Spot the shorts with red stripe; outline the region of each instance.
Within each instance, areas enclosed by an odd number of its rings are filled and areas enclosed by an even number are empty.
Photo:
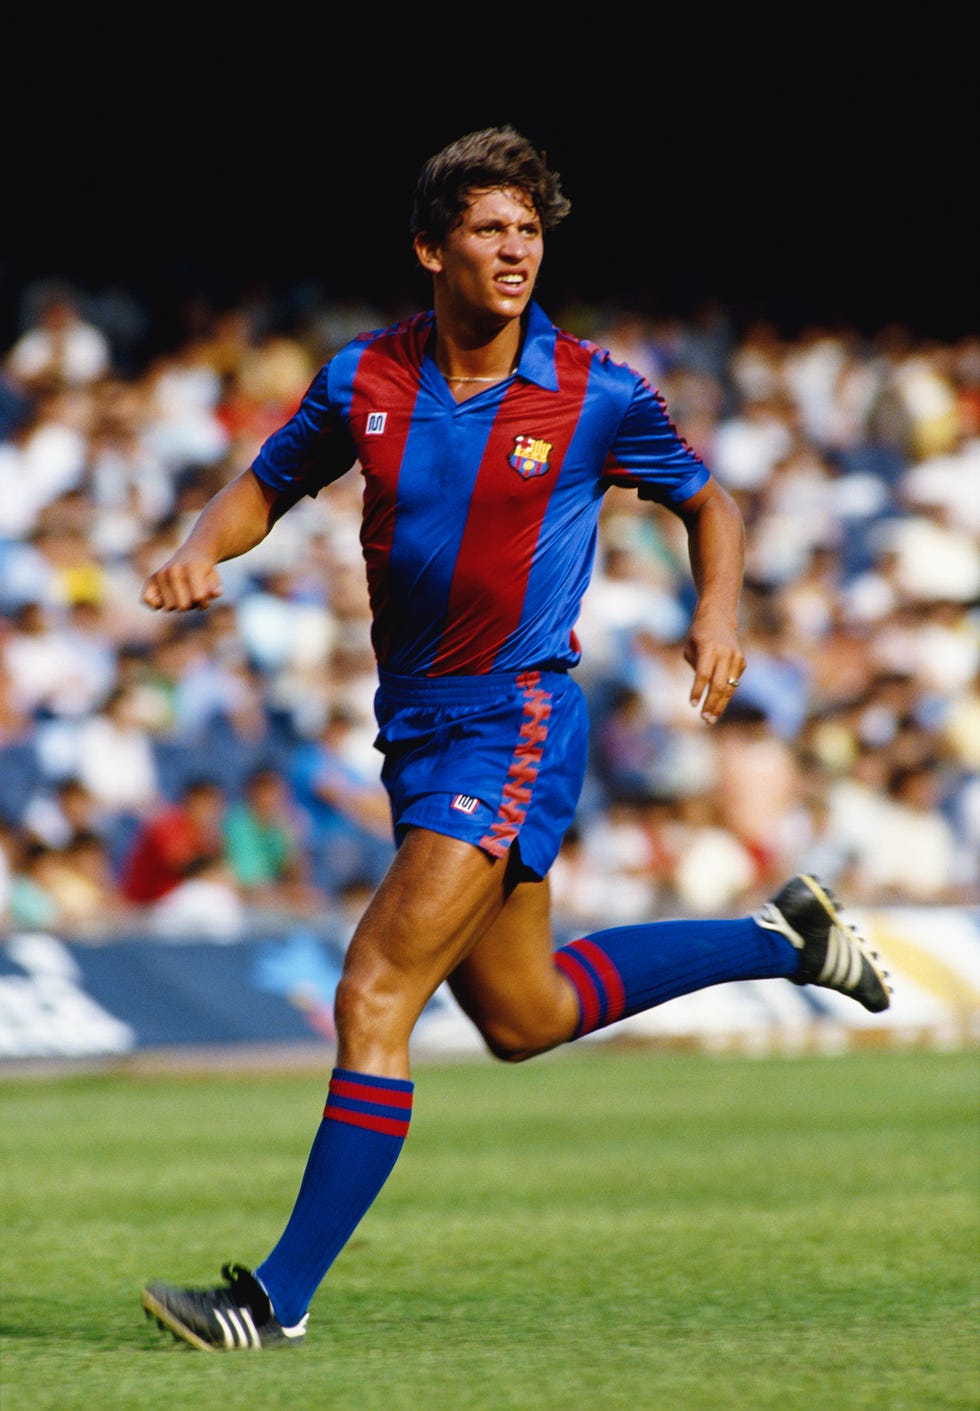
[[[496,857],[504,857],[516,843],[525,875],[545,877],[575,816],[586,768],[589,728],[587,706],[580,686],[564,671],[530,670],[511,674],[407,679],[382,672],[374,706],[379,728],[376,745],[384,756],[382,778],[391,801],[396,841],[400,843],[410,827],[421,827],[465,841]]]

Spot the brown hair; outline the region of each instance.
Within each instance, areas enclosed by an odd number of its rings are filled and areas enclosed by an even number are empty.
[[[570,211],[570,204],[561,191],[558,174],[548,170],[545,156],[510,126],[475,131],[458,139],[427,160],[423,166],[415,189],[411,222],[412,235],[423,234],[439,243],[458,222],[466,206],[466,194],[474,189],[512,187],[527,193],[545,230],[553,229]]]

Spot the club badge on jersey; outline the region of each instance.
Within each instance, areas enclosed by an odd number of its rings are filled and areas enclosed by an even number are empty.
[[[550,457],[553,444],[542,439],[527,435],[516,435],[513,450],[508,458],[510,465],[525,479],[544,475],[550,468]]]

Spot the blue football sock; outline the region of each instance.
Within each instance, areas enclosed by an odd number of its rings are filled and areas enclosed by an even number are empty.
[[[409,1129],[414,1085],[409,1081],[371,1076],[337,1068],[333,1072],[323,1118],[314,1141],[293,1211],[277,1245],[255,1273],[270,1297],[276,1318],[286,1328],[300,1323],[322,1279],[383,1186],[398,1157]]]
[[[792,976],[799,969],[799,953],[784,935],[760,927],[751,917],[728,920],[673,920],[604,930],[572,942],[555,952],[555,963],[573,984],[579,1001],[580,1021],[573,1039],[678,997],[710,986],[733,981]]]

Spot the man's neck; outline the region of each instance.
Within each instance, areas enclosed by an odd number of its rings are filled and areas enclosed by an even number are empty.
[[[471,385],[474,379],[499,380],[508,377],[516,367],[520,354],[522,331],[521,319],[511,320],[501,327],[490,329],[461,326],[452,319],[441,318],[437,307],[436,314],[436,338],[434,348],[435,360],[449,384]]]

